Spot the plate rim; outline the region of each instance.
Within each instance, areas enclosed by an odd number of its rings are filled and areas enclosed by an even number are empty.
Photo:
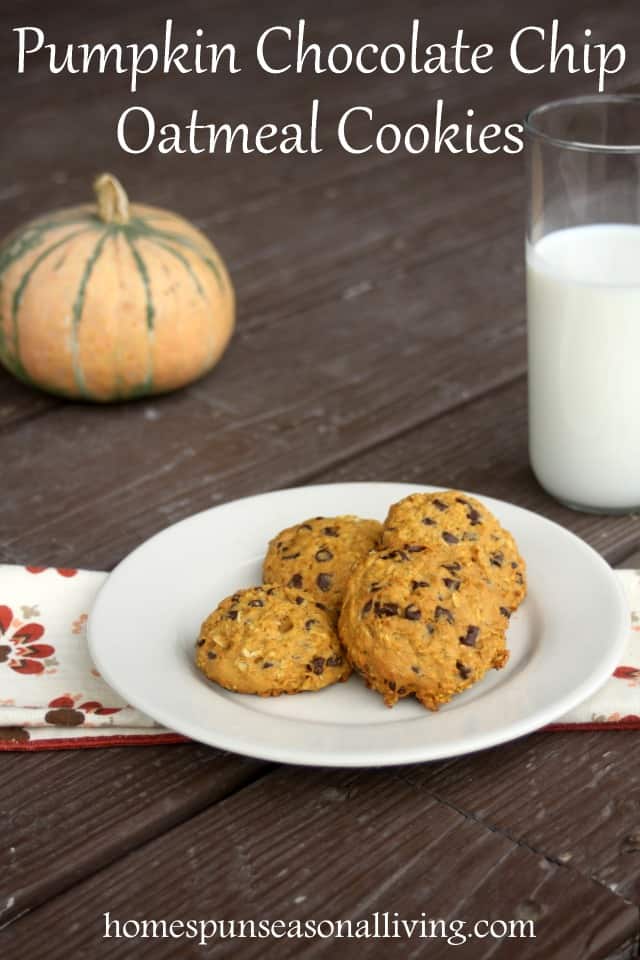
[[[618,599],[618,621],[597,665],[583,681],[562,697],[507,725],[503,731],[474,732],[456,744],[426,742],[416,748],[399,746],[392,756],[387,749],[367,751],[365,755],[315,749],[312,757],[309,750],[277,744],[270,748],[255,747],[244,735],[228,734],[222,729],[212,730],[213,738],[203,738],[202,730],[187,720],[176,725],[174,716],[169,717],[163,708],[149,707],[145,700],[125,689],[129,686],[113,676],[110,667],[102,658],[96,624],[113,582],[112,578],[136,558],[139,553],[174,529],[195,524],[203,517],[228,507],[303,490],[333,491],[346,488],[410,488],[415,492],[432,492],[454,488],[399,481],[346,481],[279,488],[222,502],[185,517],[156,532],[136,546],[111,571],[97,593],[89,615],[87,635],[90,656],[105,682],[129,703],[166,728],[209,746],[262,760],[305,766],[359,767],[394,766],[461,756],[510,742],[546,726],[585,700],[604,684],[617,665],[627,639],[629,608],[625,592],[614,571],[603,557],[583,539],[560,524],[531,510],[508,501],[465,490],[460,491],[479,499],[493,509],[505,506],[556,530],[596,562]],[[281,718],[298,724],[312,722]]]

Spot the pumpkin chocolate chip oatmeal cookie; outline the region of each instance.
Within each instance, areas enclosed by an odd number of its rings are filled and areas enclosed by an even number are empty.
[[[271,584],[239,591],[222,601],[216,609],[203,623],[196,646],[196,666],[211,680],[231,691],[269,696],[319,689],[348,678],[351,671],[326,611],[312,597],[295,590]]]
[[[449,554],[413,553],[398,548],[374,551],[355,570],[348,585],[339,622],[339,634],[350,662],[363,676],[368,686],[382,694],[385,703],[392,707],[400,698],[413,695],[427,708],[434,710],[483,677],[489,669],[503,667],[509,656],[504,642],[509,613],[500,609],[504,602],[499,593],[474,563],[451,562]]]
[[[403,549],[410,552],[435,551],[447,551],[462,558],[471,557],[482,566],[493,583],[504,595],[504,607],[514,611],[526,596],[526,581],[525,564],[510,533],[504,529],[490,511],[476,499],[458,491],[450,490],[436,493],[415,493],[392,505],[385,520],[381,542],[386,547]]]
[[[263,575],[265,582],[278,583],[296,589],[305,591],[324,604],[331,618],[337,620],[348,579],[354,567],[377,544],[381,531],[381,524],[376,521],[348,515],[329,518],[319,517],[307,520],[280,532],[270,543],[264,563]]]

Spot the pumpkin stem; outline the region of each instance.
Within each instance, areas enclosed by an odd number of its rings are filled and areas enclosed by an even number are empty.
[[[98,207],[98,214],[102,221],[108,224],[112,223],[125,224],[129,222],[129,202],[127,194],[122,185],[116,177],[109,173],[103,173],[96,178],[93,184]]]

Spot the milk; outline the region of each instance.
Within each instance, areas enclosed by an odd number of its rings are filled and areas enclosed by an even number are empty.
[[[572,505],[616,511],[640,506],[640,226],[610,223],[568,228],[549,233],[527,249],[527,290],[528,312],[530,457],[534,471],[544,487],[556,497]]]

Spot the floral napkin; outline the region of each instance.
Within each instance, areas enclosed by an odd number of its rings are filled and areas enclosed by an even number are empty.
[[[86,626],[93,599],[106,578],[106,573],[73,569],[0,565],[0,750],[28,750],[54,748],[181,742],[186,738],[171,733],[128,704],[106,685],[90,660],[86,638]],[[622,662],[600,690],[553,725],[554,729],[616,728],[640,730],[640,572],[617,571],[629,598],[632,615],[628,645]]]
[[[86,637],[87,618],[95,595],[108,576],[104,573],[71,569],[0,565],[0,749],[35,749],[41,747],[89,746],[128,743],[171,742],[185,739],[165,730],[144,714],[126,704],[101,678],[90,659]]]
[[[631,613],[629,636],[622,660],[609,680],[594,694],[562,717],[552,728],[566,728],[575,727],[579,729],[599,728],[640,729],[640,570],[615,570],[615,574],[619,579],[627,596]]]

